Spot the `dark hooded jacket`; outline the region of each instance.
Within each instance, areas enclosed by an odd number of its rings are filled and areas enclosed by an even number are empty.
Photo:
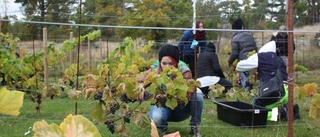
[[[276,44],[277,52],[278,56],[288,56],[288,36],[287,34],[283,35],[282,36],[280,31],[276,36],[272,36],[270,40],[270,41],[274,41],[278,44]],[[294,52],[295,50],[295,45],[293,42],[294,48]]]
[[[197,62],[197,78],[200,78],[206,76],[217,76],[222,78],[226,78],[225,77],[221,69],[219,64],[219,60],[217,55],[215,52],[215,46],[212,44],[214,43],[209,43],[205,51],[199,55]]]

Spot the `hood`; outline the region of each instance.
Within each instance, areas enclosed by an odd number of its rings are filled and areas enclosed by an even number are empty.
[[[272,52],[276,53],[276,45],[275,41],[271,41],[267,43],[259,49],[258,53],[261,53]]]

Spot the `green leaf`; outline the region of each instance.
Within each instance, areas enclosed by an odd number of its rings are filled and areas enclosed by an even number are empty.
[[[100,102],[96,104],[93,109],[92,114],[93,121],[99,123],[99,124],[103,124],[107,119],[106,111],[103,109],[104,105],[104,104]]]
[[[19,111],[23,104],[24,93],[19,91],[14,91],[16,90],[10,91],[5,88],[7,87],[4,87],[0,89],[0,114],[12,115],[13,116],[17,116],[21,113]]]
[[[176,98],[170,98],[172,99],[167,99],[166,104],[166,106],[172,109],[173,111],[175,108],[178,104],[178,102]]]

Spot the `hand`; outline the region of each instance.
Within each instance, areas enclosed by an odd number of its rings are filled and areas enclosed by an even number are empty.
[[[192,75],[191,71],[186,71],[188,72],[183,73],[183,78],[186,79],[192,79]]]
[[[143,74],[145,75],[143,75],[138,78],[137,79],[138,83],[143,83],[145,80],[147,75]]]

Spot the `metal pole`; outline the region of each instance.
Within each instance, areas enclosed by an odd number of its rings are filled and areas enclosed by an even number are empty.
[[[194,10],[193,15],[193,28],[194,40],[196,37],[196,0],[193,0],[193,12]],[[197,136],[198,131],[199,133],[198,128],[198,123],[197,125],[198,120],[197,117],[198,119],[197,110],[198,105],[197,100],[197,89],[195,92],[196,96],[195,97],[195,114],[196,132],[195,136]],[[194,67],[193,65],[194,69],[194,79],[196,79],[197,78],[196,73],[197,60],[197,56],[196,51],[197,47],[198,46],[194,47]]]
[[[293,87],[294,77],[293,72],[294,74],[293,65],[293,40],[294,42],[293,35],[293,31],[292,33],[294,21],[293,14],[294,13],[293,6],[293,0],[287,0],[287,22],[287,27],[289,31],[288,34],[288,89],[289,93],[288,100],[288,137],[293,137],[293,123],[294,119],[293,114]]]

